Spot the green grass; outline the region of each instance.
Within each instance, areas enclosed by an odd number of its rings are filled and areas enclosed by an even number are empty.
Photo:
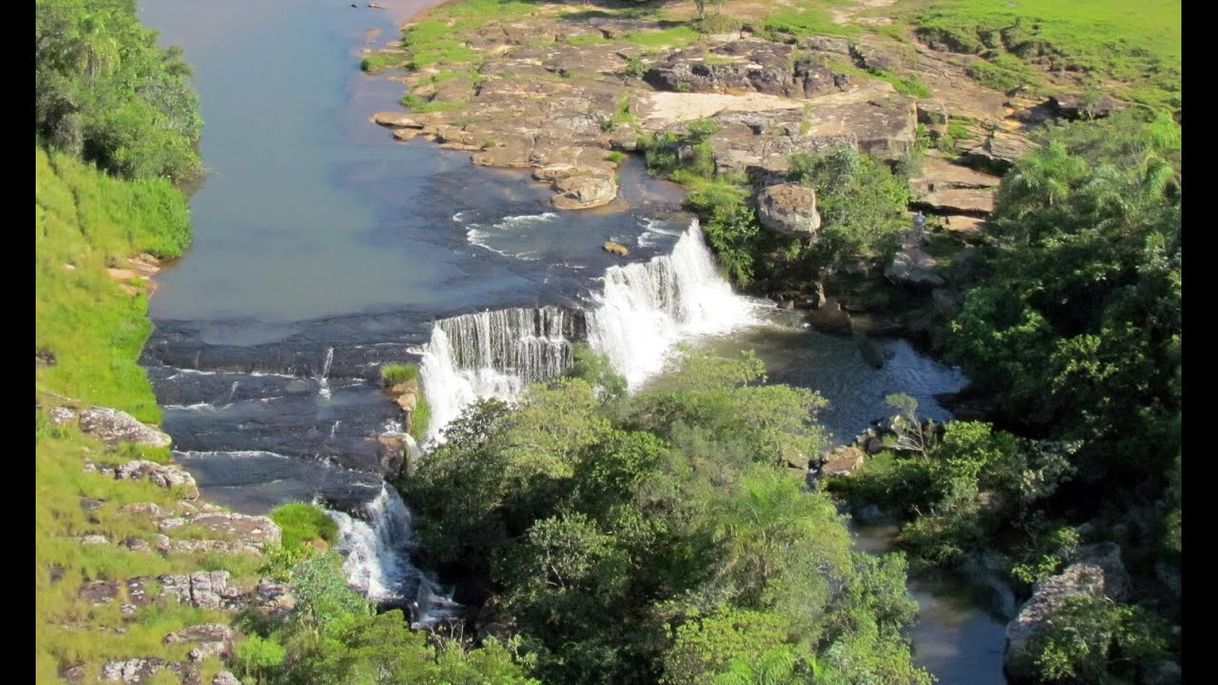
[[[913,14],[921,37],[945,42],[959,50],[981,54],[992,61],[999,55],[1009,55],[1026,60],[1044,60],[1088,71],[1097,79],[1123,82],[1116,93],[1156,107],[1179,107],[1181,58],[1181,3],[1177,0],[1077,0],[1068,3],[1057,0],[1021,0],[1016,4],[1005,0],[945,0]],[[978,78],[997,83],[1010,82],[1008,77],[981,69]]]
[[[418,379],[419,375],[417,366],[413,364],[403,363],[391,363],[381,366],[381,376],[383,385],[387,388],[402,383]]]
[[[168,509],[177,504],[177,494],[143,481],[121,481],[83,470],[86,456],[101,466],[142,458],[164,463],[170,461],[169,449],[123,445],[108,448],[72,426],[54,427],[42,411],[35,411],[35,597],[36,681],[55,682],[64,667],[83,662],[88,682],[96,681],[104,660],[140,655],[184,661],[189,645],[164,645],[167,632],[202,622],[229,622],[226,614],[155,602],[128,618],[118,613],[122,598],[96,608],[76,597],[83,582],[210,569],[228,569],[239,582],[251,583],[263,561],[258,555],[205,553],[161,555],[155,551],[135,552],[116,544],[131,536],[151,542],[159,532],[155,519],[122,510],[126,504],[149,502]],[[36,396],[45,408],[59,404],[98,404],[122,409],[147,422],[158,422],[161,416],[144,370],[136,362],[151,327],[146,317],[146,295],[125,293],[105,272],[107,265],[142,251],[165,257],[179,256],[189,242],[189,217],[185,198],[165,180],[125,181],[110,177],[73,158],[36,148],[36,312],[36,344],[55,353],[56,365],[36,368]],[[82,546],[77,538],[92,534],[105,535],[111,544]],[[223,665],[211,658],[200,665],[206,683]],[[189,526],[167,532],[179,540],[196,533]],[[82,497],[102,501],[92,512],[81,508]]]
[[[466,64],[477,61],[480,57],[478,52],[468,47],[464,39],[459,36],[461,32],[478,28],[494,20],[509,21],[523,17],[534,11],[535,6],[530,3],[513,0],[464,0],[460,2],[440,6],[428,13],[425,19],[407,28],[403,34],[403,44],[409,55],[408,67],[418,70],[436,64],[449,65]]]
[[[933,91],[916,76],[905,77],[883,70],[873,70],[868,73],[893,85],[897,92],[904,95],[922,98],[928,98],[933,96]]]
[[[838,0],[831,0],[827,2],[815,2],[808,0],[803,0],[768,15],[761,24],[761,33],[772,40],[780,40],[787,35],[797,38],[813,35],[836,35],[843,36],[854,35],[859,32],[858,26],[852,24],[840,25],[833,22],[831,14],[825,5],[835,5],[848,4]]]
[[[183,195],[164,180],[123,181],[108,176],[73,158],[36,150],[36,345],[56,354],[57,365],[36,368],[36,389],[127,411],[142,420],[156,422],[161,416],[143,369],[135,363],[152,326],[145,317],[146,295],[124,293],[105,271],[107,265],[141,251],[164,257],[178,257],[189,242],[189,213]]]
[[[280,527],[282,534],[282,545],[285,549],[294,550],[303,544],[318,540],[323,540],[328,543],[334,542],[337,536],[337,525],[329,515],[320,508],[311,504],[295,502],[282,504],[271,511],[270,517]]]
[[[663,47],[680,48],[695,42],[700,38],[700,34],[694,29],[685,25],[652,31],[643,31],[627,33],[624,37],[625,40],[635,45],[646,48],[659,48]]]
[[[415,438],[416,442],[421,442],[426,434],[430,423],[431,417],[430,407],[425,397],[421,393],[418,397],[416,405],[411,417],[410,435]]]
[[[402,67],[409,59],[407,55],[399,52],[377,52],[365,56],[361,61],[361,69],[366,72],[374,74],[389,69]]]
[[[381,371],[382,384],[386,389],[395,385],[411,381],[419,382],[419,373],[416,365],[405,363],[392,363],[383,365]],[[421,441],[426,432],[430,419],[430,408],[422,391],[421,381],[417,395],[416,405],[411,415],[411,425],[408,430],[417,441]]]
[[[422,113],[452,111],[458,110],[468,105],[467,101],[450,101],[436,100],[428,101],[418,96],[411,93],[406,93],[401,100],[402,104],[413,112],[418,113]]]
[[[570,45],[575,46],[600,45],[611,42],[601,34],[597,33],[590,33],[567,37],[566,42]]]

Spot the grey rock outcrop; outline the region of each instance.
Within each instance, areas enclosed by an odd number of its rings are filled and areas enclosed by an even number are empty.
[[[821,223],[821,218],[817,210],[815,191],[811,188],[797,184],[785,183],[768,186],[759,193],[757,198],[759,218],[762,224],[772,230],[783,234],[813,239],[817,236]]]
[[[722,93],[756,92],[789,97],[810,97],[840,90],[843,80],[822,62],[807,58],[792,62],[793,46],[763,41],[730,41],[707,50],[691,49],[674,52],[662,61],[650,67],[643,79],[658,90],[675,92]]]
[[[215,656],[223,658],[231,655],[234,643],[238,637],[237,632],[228,626],[221,624],[199,624],[169,633],[162,641],[166,644],[189,643],[194,645],[189,652],[189,660],[194,661],[200,661],[209,656]]]
[[[281,538],[281,532],[278,526],[266,516],[253,516],[228,512],[221,512],[169,518],[163,519],[160,523],[161,530],[170,530],[187,525],[201,529],[207,533],[221,539],[212,541],[232,541],[262,549],[267,545],[279,545]]]
[[[1004,173],[1011,168],[1016,160],[1033,150],[1037,146],[1031,141],[1022,135],[1001,131],[993,131],[981,145],[970,150],[965,159],[970,165],[983,170],[995,172],[1000,174]]]
[[[169,435],[153,427],[144,424],[125,412],[116,409],[101,407],[93,407],[80,412],[79,423],[82,432],[92,435],[109,444],[128,442],[159,447],[168,447],[172,442]]]
[[[1122,599],[1128,591],[1130,579],[1121,561],[1119,547],[1113,543],[1101,543],[1081,548],[1075,561],[1058,574],[1037,582],[1030,597],[1006,628],[1006,649],[1004,655],[1005,671],[1014,683],[1035,680],[1033,644],[1072,597],[1105,597],[1113,601]]]
[[[99,473],[120,480],[145,480],[162,488],[178,490],[180,496],[187,499],[196,499],[199,495],[197,485],[192,475],[182,468],[172,464],[164,465],[145,460],[135,460],[114,468],[92,468]],[[86,470],[91,470],[92,463],[86,461]]]
[[[229,583],[230,575],[228,571],[199,571],[188,575],[182,574],[168,574],[157,577],[162,586],[161,597],[199,608],[234,610],[240,607],[243,593],[241,588]]]

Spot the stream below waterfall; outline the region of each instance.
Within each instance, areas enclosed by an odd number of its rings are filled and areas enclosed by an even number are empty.
[[[527,381],[555,374],[569,362],[571,341],[582,340],[608,355],[634,389],[657,372],[676,343],[703,340],[723,349],[756,349],[770,369],[770,380],[818,389],[831,403],[820,419],[840,442],[887,413],[883,395],[902,391],[918,397],[925,416],[948,418],[932,395],[960,389],[965,378],[897,340],[877,341],[889,360],[880,370],[865,363],[854,342],[809,332],[787,313],[738,295],[720,278],[692,217],[680,211],[681,189],[647,176],[638,158],[623,167],[620,199],[603,208],[560,214],[550,210],[549,190],[521,171],[474,167],[468,153],[449,151],[423,141],[400,143],[367,119],[373,111],[398,109],[402,85],[358,71],[360,52],[395,41],[399,24],[432,0],[382,0],[385,11],[334,0],[182,3],[169,0],[140,0],[141,20],[161,33],[161,43],[181,45],[194,71],[205,129],[200,148],[211,174],[191,199],[195,241],[186,257],[161,273],[149,309],[156,328],[141,359],[151,378],[180,462],[193,473],[205,497],[240,512],[260,513],[289,500],[321,502],[339,523],[350,582],[378,602],[407,606],[434,619],[453,609],[451,592],[411,565],[411,514],[382,479],[377,435],[400,428],[401,412],[380,392],[379,369],[385,362],[419,361],[436,427],[478,396],[511,396]],[[924,609],[913,636],[920,661],[947,683],[1001,683],[1001,622],[968,602],[961,587],[915,583],[912,588]],[[627,261],[599,249],[606,239],[631,247]]]

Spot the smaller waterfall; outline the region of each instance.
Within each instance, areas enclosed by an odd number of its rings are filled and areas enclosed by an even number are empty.
[[[561,375],[571,363],[571,342],[584,337],[582,316],[558,307],[508,309],[467,314],[437,321],[423,355],[420,373],[431,411],[429,439],[436,438],[440,429],[459,416],[466,406],[479,398],[512,399],[529,383]]]
[[[410,512],[395,490],[384,484],[378,496],[360,507],[358,518],[336,510],[328,512],[339,528],[340,540],[336,549],[346,557],[344,569],[350,585],[378,604],[409,607],[414,627],[429,627],[441,620],[459,615],[462,607],[451,599],[451,591],[443,592],[437,582],[415,567],[409,559],[413,544]]]
[[[719,274],[712,255],[705,243],[698,223],[695,219],[677,242],[671,255],[656,256],[647,262],[610,267],[605,273],[603,293],[593,295],[594,306],[588,315],[588,333],[591,346],[608,357],[613,366],[626,378],[630,390],[635,390],[647,379],[661,371],[672,347],[681,341],[702,336],[722,334],[757,322],[754,304],[732,291],[729,283]]]
[[[334,347],[328,347],[325,356],[319,380],[319,393],[322,397],[329,398],[331,395],[327,378],[333,361],[334,351]]]

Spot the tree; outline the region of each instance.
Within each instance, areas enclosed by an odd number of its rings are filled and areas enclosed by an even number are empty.
[[[908,185],[881,162],[850,147],[841,147],[828,154],[817,156],[806,153],[791,155],[789,176],[792,180],[815,189],[822,223],[818,236],[803,249],[804,272],[816,273],[816,286],[823,299],[824,281],[837,271],[885,259],[896,249],[901,235],[907,227]]]

